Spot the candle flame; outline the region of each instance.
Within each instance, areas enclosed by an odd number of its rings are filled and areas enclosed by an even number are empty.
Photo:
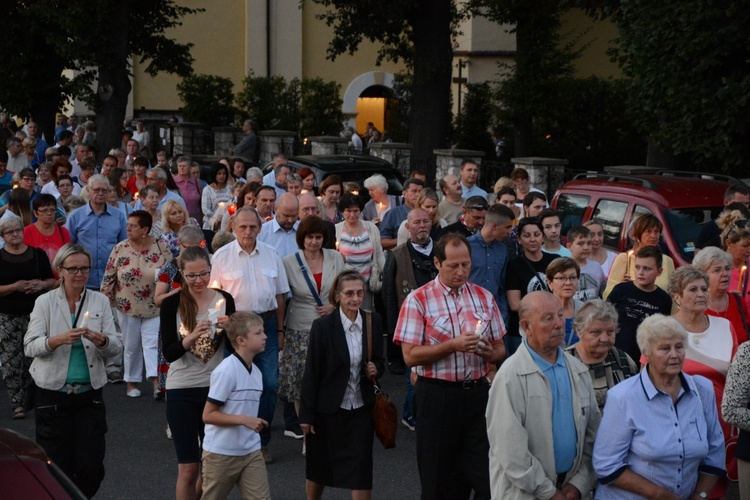
[[[89,311],[86,311],[84,314],[84,320],[87,320],[89,317]]]
[[[213,280],[215,281],[211,284],[211,288],[218,289],[220,288],[218,281],[219,280]]]
[[[215,310],[220,310],[225,300],[223,298],[216,302]]]
[[[335,247],[338,252],[339,249],[339,241],[336,241],[335,243]]]

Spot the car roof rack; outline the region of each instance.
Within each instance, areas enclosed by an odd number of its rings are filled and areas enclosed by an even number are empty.
[[[676,170],[664,169],[660,169],[653,173],[653,175],[676,177],[681,177],[698,178],[708,180],[724,181],[733,184],[743,185],[744,183],[739,179],[735,177],[723,174],[718,174],[707,172],[700,172]]]
[[[608,174],[609,173],[590,172],[575,175],[573,180],[588,179],[595,178],[608,181],[609,182],[621,182],[623,181],[640,184],[643,188],[654,190],[658,188],[657,184],[650,180],[635,176]]]

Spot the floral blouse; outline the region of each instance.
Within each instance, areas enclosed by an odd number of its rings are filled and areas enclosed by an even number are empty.
[[[106,267],[101,286],[101,292],[108,296],[118,310],[127,315],[138,318],[152,318],[159,315],[159,311],[154,302],[154,295],[157,270],[168,262],[172,260],[172,255],[167,245],[156,238],[149,248],[141,252],[137,251],[131,244],[129,240],[125,240],[119,243],[113,248]]]

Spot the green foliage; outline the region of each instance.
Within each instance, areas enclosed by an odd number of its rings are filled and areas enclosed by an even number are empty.
[[[211,126],[227,125],[232,123],[234,117],[233,96],[233,83],[231,79],[213,75],[193,75],[184,78],[182,82],[177,85],[178,94],[183,104],[182,111],[187,121],[199,122]]]
[[[340,95],[341,85],[335,82],[326,82],[320,78],[304,79],[301,84],[300,127],[300,137],[306,137],[320,135],[337,135],[342,129],[343,117],[342,109],[343,101]]]
[[[409,125],[412,101],[412,91],[413,79],[410,74],[395,74],[392,89],[393,93],[392,98],[388,99],[386,113],[385,130],[393,142],[405,143],[409,143]]]
[[[466,93],[463,99],[461,113],[455,120],[456,148],[485,151],[489,160],[495,156],[495,148],[489,131],[495,114],[495,106],[492,99],[493,90],[490,82],[470,83],[466,85]]]

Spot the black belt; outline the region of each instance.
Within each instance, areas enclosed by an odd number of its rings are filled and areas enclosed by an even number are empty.
[[[275,308],[274,310],[270,310],[262,313],[258,313],[259,316],[265,321],[267,321],[274,317],[277,311]]]
[[[563,488],[567,474],[567,472],[559,474],[558,474],[556,478],[556,487],[559,491]]]
[[[442,387],[457,389],[463,389],[467,390],[476,388],[481,386],[490,385],[485,376],[479,379],[462,381],[455,382],[432,378],[429,378],[420,376],[418,381]]]

